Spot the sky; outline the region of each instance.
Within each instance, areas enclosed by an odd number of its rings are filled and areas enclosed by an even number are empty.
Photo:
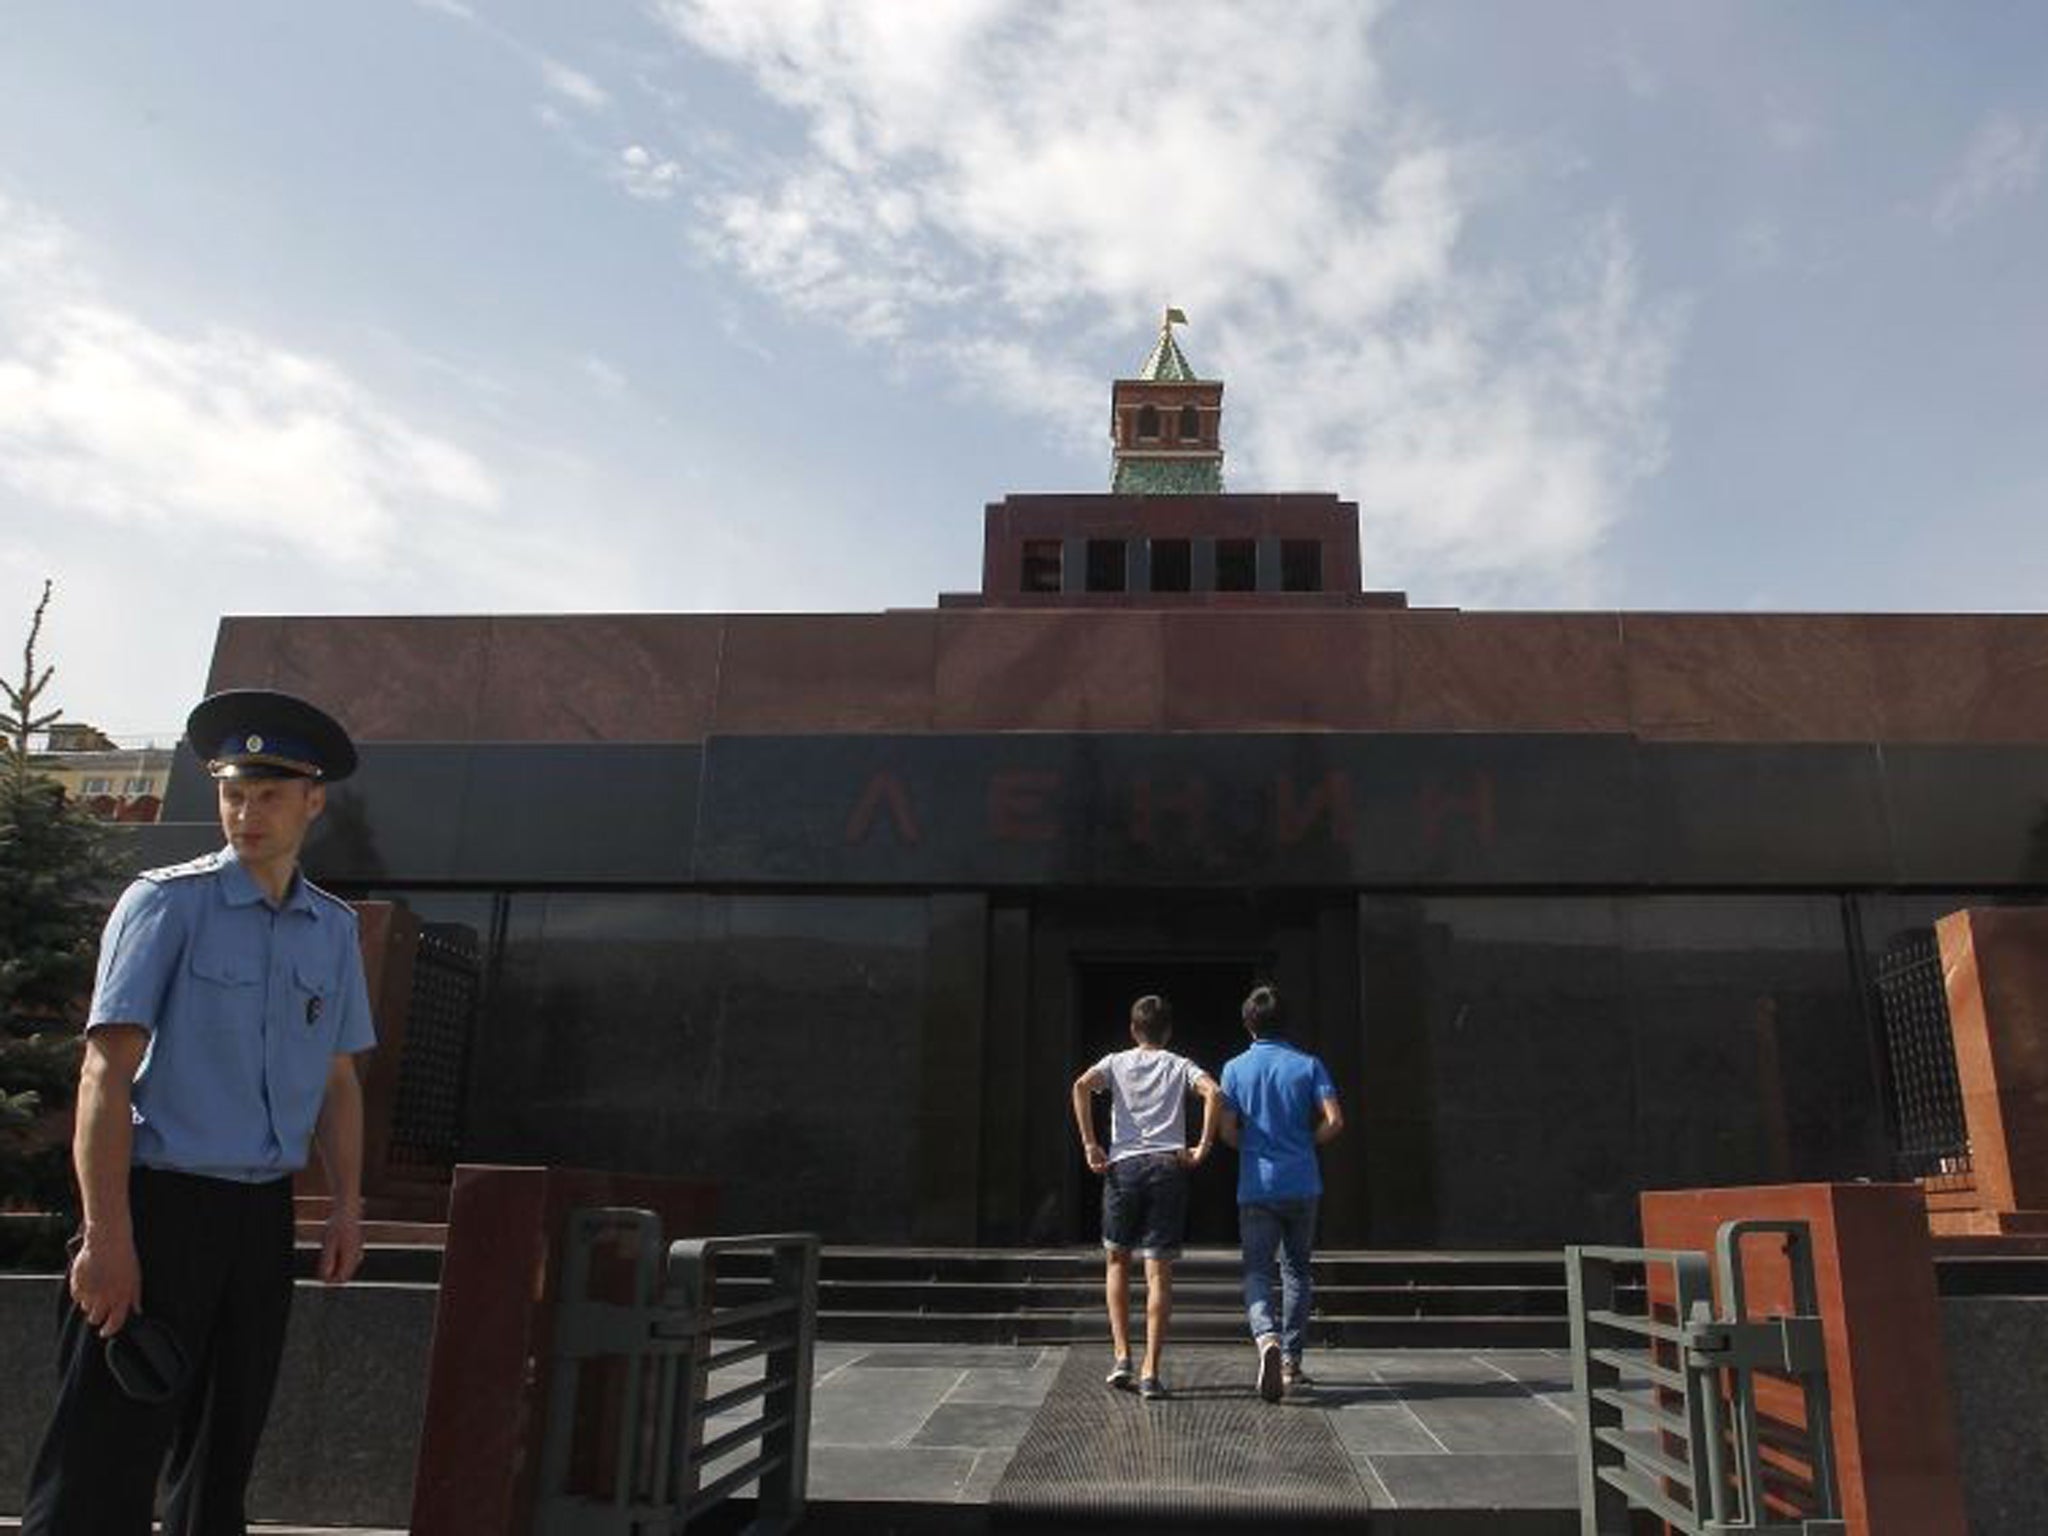
[[[630,611],[881,611],[977,585],[983,506],[1012,492],[1107,490],[1109,382],[1143,363],[1167,303],[1188,312],[1180,343],[1201,375],[1223,379],[1229,489],[1334,492],[1359,503],[1366,586],[1461,609],[2041,610],[2048,570],[2048,10],[2031,0],[1762,2],[1179,0],[1168,6],[1058,0],[355,0],[349,4],[0,0],[0,655],[13,657],[45,578],[56,584],[43,644],[58,707],[124,737],[173,737],[202,686],[221,615]]]

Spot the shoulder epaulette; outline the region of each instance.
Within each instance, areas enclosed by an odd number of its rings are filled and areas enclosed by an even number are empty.
[[[305,889],[312,896],[320,899],[333,906],[341,909],[354,917],[354,908],[348,902],[319,886],[304,876],[303,871],[300,878]]]
[[[137,878],[159,884],[211,874],[218,871],[223,855],[215,851],[183,863],[140,872]]]

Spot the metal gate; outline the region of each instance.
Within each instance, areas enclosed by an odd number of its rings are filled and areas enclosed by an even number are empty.
[[[1633,1508],[1652,1511],[1683,1536],[1839,1536],[1843,1531],[1830,1422],[1825,1347],[1818,1307],[1809,1229],[1804,1222],[1734,1221],[1718,1229],[1714,1266],[1705,1253],[1597,1247],[1567,1247],[1582,1532],[1589,1536],[1627,1536]],[[1756,1317],[1749,1310],[1745,1238],[1779,1236],[1793,1279],[1793,1315]],[[1799,1393],[1801,1411],[1796,1421],[1759,1409],[1758,1377],[1780,1379]],[[1719,1313],[1711,1281],[1719,1274]]]
[[[397,1176],[447,1181],[460,1152],[463,1109],[483,983],[482,953],[474,930],[458,924],[426,924],[421,927],[415,956],[404,1043],[393,1103],[385,1168]]]
[[[1899,1176],[1928,1183],[1928,1188],[1969,1187],[1972,1163],[1941,958],[1935,933],[1930,929],[1897,938],[1874,963],[1874,989],[1885,1035]]]
[[[801,1520],[805,1504],[819,1240],[810,1233],[681,1240],[663,1249],[660,1219],[650,1211],[604,1208],[570,1213],[533,1524],[537,1536],[638,1536],[674,1532],[750,1484],[757,1489],[752,1533],[786,1532]],[[720,1261],[741,1260],[743,1295],[720,1285]]]

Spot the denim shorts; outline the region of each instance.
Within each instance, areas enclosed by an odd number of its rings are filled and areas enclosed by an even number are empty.
[[[1188,1172],[1173,1153],[1146,1153],[1110,1162],[1103,1179],[1103,1247],[1113,1251],[1130,1251],[1145,1259],[1172,1260],[1179,1257],[1186,1224],[1189,1184]]]

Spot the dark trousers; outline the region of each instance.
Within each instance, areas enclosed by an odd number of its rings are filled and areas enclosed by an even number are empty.
[[[289,1178],[256,1185],[137,1167],[129,1184],[145,1313],[176,1330],[192,1365],[186,1389],[174,1402],[155,1406],[139,1404],[122,1393],[106,1366],[102,1342],[66,1294],[59,1332],[59,1396],[24,1501],[22,1536],[149,1536],[159,1474],[166,1475],[164,1536],[240,1536],[245,1530],[244,1497],[282,1353],[292,1289],[292,1204]]]

